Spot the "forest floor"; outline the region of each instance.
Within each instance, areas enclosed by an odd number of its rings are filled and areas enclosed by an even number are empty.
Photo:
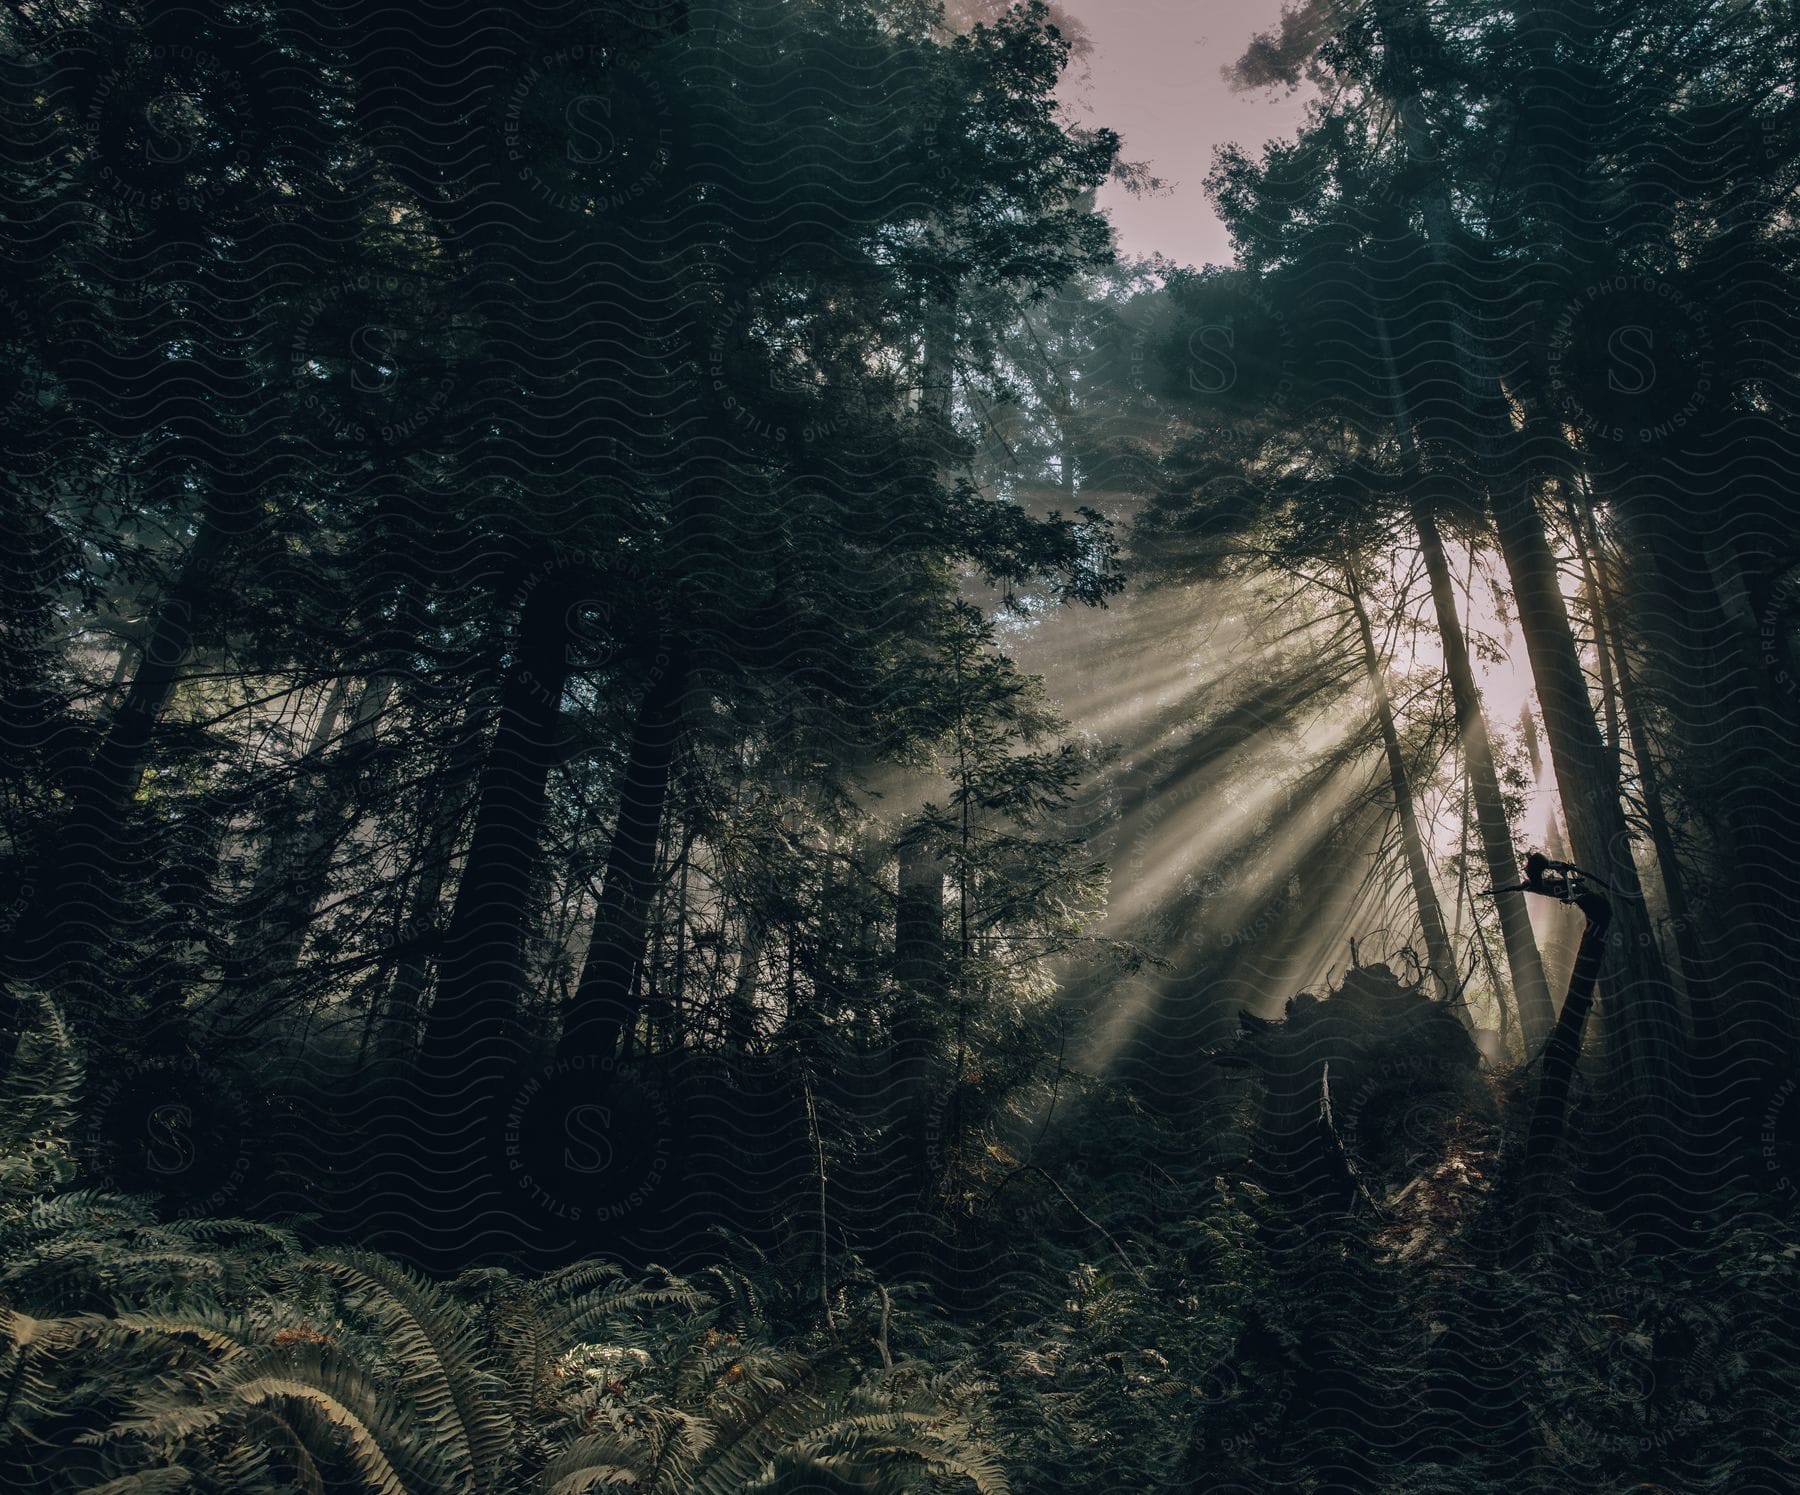
[[[1750,1491],[1800,1488],[1800,1240],[1789,1192],[1743,1188],[1679,1233],[1627,1228],[1586,1190],[1595,1160],[1580,1128],[1533,1250],[1516,1253],[1506,1189],[1518,1133],[1516,1076],[1486,1075],[1457,1095],[1414,1082],[1335,1118],[1355,1166],[1342,1201],[1321,1209],[1231,1140],[1230,1112],[1255,1085],[1176,1118],[1153,1111],[1123,1082],[1090,1086],[1027,1151],[994,1132],[968,1139],[910,1274],[894,1271],[888,1251],[825,1250],[797,1216],[773,1244],[724,1241],[713,1264],[675,1272],[640,1262],[597,1261],[539,1272],[480,1266],[433,1280],[386,1257],[320,1239],[303,1221],[216,1220],[83,1185],[79,1064],[53,1021],[25,1040],[7,1081],[0,1205],[0,1342],[6,1357],[0,1448],[22,1491],[576,1491],[611,1483],[656,1490],[1307,1491]]]

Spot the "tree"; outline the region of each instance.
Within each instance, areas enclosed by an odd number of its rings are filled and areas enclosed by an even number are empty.
[[[1376,715],[1386,761],[1403,856],[1427,950],[1427,960],[1442,1001],[1458,1001],[1457,1012],[1466,1025],[1469,1021],[1467,1010],[1461,1004],[1456,961],[1447,936],[1416,809],[1410,779],[1395,722],[1381,660],[1355,568],[1347,564],[1342,575],[1355,617],[1366,670],[1375,699]]]
[[[1412,401],[1397,372],[1393,342],[1381,313],[1343,294],[1344,284],[1370,283],[1327,234],[1323,243],[1295,247],[1292,264],[1248,282],[1235,310],[1229,300],[1199,303],[1200,326],[1187,332],[1190,349],[1210,331],[1236,330],[1231,317],[1269,320],[1266,308],[1281,306],[1280,327],[1231,342],[1246,346],[1236,378],[1218,392],[1204,387],[1246,433],[1260,433],[1237,447],[1253,453],[1251,473],[1235,472],[1230,457],[1181,473],[1171,497],[1195,505],[1187,525],[1204,546],[1249,542],[1247,553],[1317,584],[1320,566],[1340,570],[1397,543],[1417,546],[1431,584],[1431,596],[1493,887],[1517,883],[1513,843],[1435,510],[1457,486],[1425,471],[1419,456]],[[1530,1045],[1548,1034],[1552,1013],[1522,897],[1503,895],[1499,911],[1515,996]],[[1361,362],[1372,355],[1379,398],[1371,409]],[[1429,951],[1435,903],[1419,903],[1411,874]],[[1440,971],[1455,966],[1442,946],[1431,961]],[[1429,365],[1417,365],[1410,385],[1434,377]],[[1412,794],[1393,800],[1402,826]],[[1224,452],[1212,426],[1203,438]],[[1271,352],[1285,344],[1288,351],[1278,362]]]
[[[281,298],[259,232],[282,239],[289,265],[320,276],[357,257],[354,234],[372,212],[372,191],[333,154],[337,123],[317,54],[276,42],[269,17],[209,17],[198,28],[135,10],[91,16],[61,31],[16,9],[1,24],[13,68],[34,79],[39,148],[10,162],[5,234],[24,251],[41,316],[31,329],[35,412],[56,436],[21,473],[34,517],[63,536],[65,597],[122,589],[147,615],[136,640],[116,653],[116,702],[97,720],[73,700],[63,708],[53,837],[30,837],[40,866],[26,918],[25,968],[81,990],[78,1023],[130,1018],[129,1003],[105,996],[105,955],[167,845],[138,793],[160,729],[195,655],[231,647],[247,660],[301,652],[320,573],[308,564],[326,529],[303,497],[302,466],[291,443],[302,397],[273,312]],[[222,578],[240,568],[256,580],[228,592]],[[328,203],[333,214],[310,220],[298,205]],[[335,475],[328,466],[309,474],[328,493]]]

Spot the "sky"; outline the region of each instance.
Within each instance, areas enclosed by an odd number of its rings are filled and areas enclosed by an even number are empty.
[[[1133,196],[1111,185],[1099,195],[1124,254],[1143,257],[1158,252],[1182,264],[1229,263],[1233,257],[1229,237],[1207,200],[1203,185],[1217,146],[1232,141],[1256,151],[1267,139],[1292,136],[1314,91],[1235,91],[1221,70],[1240,56],[1254,34],[1278,28],[1283,0],[1060,0],[1060,7],[1085,29],[1087,46],[1072,65],[1060,92],[1084,123],[1107,126],[1121,133],[1125,160],[1147,162],[1153,173],[1173,185],[1154,197]],[[1495,724],[1510,728],[1531,693],[1528,670],[1487,588],[1477,588],[1472,623],[1501,642],[1506,656],[1475,661]]]
[[[1121,250],[1132,257],[1161,253],[1183,264],[1229,263],[1230,241],[1207,201],[1203,186],[1216,146],[1233,140],[1256,149],[1268,138],[1291,135],[1300,122],[1308,93],[1235,93],[1220,69],[1240,56],[1253,34],[1278,25],[1281,0],[1063,0],[1063,8],[1086,29],[1092,50],[1073,65],[1061,93],[1083,123],[1110,127],[1122,135],[1124,159],[1148,162],[1154,174],[1175,185],[1164,196],[1135,198],[1112,186],[1099,197],[1115,225]]]

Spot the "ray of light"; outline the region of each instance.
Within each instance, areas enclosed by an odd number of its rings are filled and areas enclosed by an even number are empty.
[[[1289,815],[1290,780],[1255,766],[1264,763],[1289,735],[1287,728],[1272,725],[1233,745],[1228,758],[1206,761],[1177,776],[1175,782],[1149,798],[1140,809],[1122,817],[1114,840],[1121,853],[1114,861],[1113,894],[1109,904],[1107,925],[1117,928],[1161,904],[1188,874],[1224,859],[1255,837],[1267,833],[1272,820]],[[1347,721],[1320,723],[1303,735],[1302,747],[1310,755],[1322,755],[1344,742],[1351,728]]]
[[[1266,959],[1258,956],[1255,944],[1272,932],[1257,915],[1257,900],[1267,901],[1274,888],[1288,879],[1303,857],[1331,839],[1337,814],[1360,794],[1368,778],[1368,765],[1348,758],[1314,789],[1303,812],[1285,813],[1257,866],[1219,899],[1206,901],[1197,911],[1186,943],[1243,951],[1244,959],[1232,961],[1234,971],[1248,966],[1251,974],[1224,983],[1237,987],[1239,1004],[1267,1004],[1295,968],[1310,971],[1324,951],[1344,936],[1338,919],[1328,918],[1300,945],[1288,944]],[[1104,1069],[1155,1013],[1167,997],[1162,983],[1151,977],[1130,983],[1110,995],[1103,1011],[1095,1013],[1083,1054],[1083,1063]],[[1269,801],[1285,786],[1270,780],[1257,787]],[[1159,866],[1151,879],[1158,888],[1171,879],[1165,866]],[[1155,892],[1147,889],[1141,905],[1146,909],[1157,906]],[[1352,879],[1334,879],[1334,892],[1341,884]]]
[[[1086,733],[1107,740],[1139,736],[1144,722],[1160,713],[1171,711],[1187,699],[1197,702],[1222,683],[1229,671],[1225,669],[1202,671],[1194,661],[1181,659],[1160,664],[1142,675],[1131,673],[1132,665],[1112,688],[1072,698],[1065,692],[1057,698],[1058,708],[1073,724]]]

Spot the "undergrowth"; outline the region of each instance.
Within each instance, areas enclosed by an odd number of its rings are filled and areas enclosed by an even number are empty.
[[[537,1276],[486,1267],[436,1282],[368,1251],[308,1247],[301,1228],[247,1220],[169,1220],[152,1200],[83,1188],[75,1167],[80,1061],[56,1011],[45,1002],[6,1079],[0,1136],[0,1459],[21,1491],[262,1492],[750,1491],[1746,1490],[1800,1485],[1795,1232],[1747,1198],[1695,1247],[1650,1249],[1565,1192],[1542,1251],[1510,1266],[1487,1238],[1504,1129],[1489,1116],[1452,1116],[1436,1149],[1356,1211],[1300,1228],[1247,1174],[1215,1164],[1232,1151],[1098,1090],[1022,1167],[996,1138],[971,1140],[988,1168],[972,1167],[942,1226],[957,1260],[991,1264],[978,1300],[960,1303],[943,1283],[883,1283],[847,1254],[829,1272],[735,1244],[723,1264],[686,1274],[591,1260]]]

